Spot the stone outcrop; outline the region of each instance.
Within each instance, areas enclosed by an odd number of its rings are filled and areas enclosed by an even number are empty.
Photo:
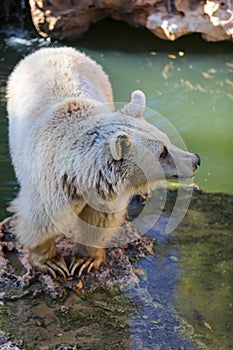
[[[42,290],[54,297],[64,293],[65,289],[69,289],[77,291],[77,289],[90,290],[101,287],[104,288],[121,284],[125,286],[131,285],[139,283],[140,277],[142,271],[134,267],[134,264],[138,262],[142,257],[150,256],[153,252],[154,247],[157,239],[144,236],[142,237],[138,234],[136,228],[126,222],[124,226],[124,235],[138,235],[138,239],[122,247],[116,247],[107,250],[106,262],[102,264],[100,268],[82,277],[82,282],[80,286],[76,284],[81,279],[77,276],[65,280],[61,275],[54,279],[48,274],[44,274],[34,270],[29,262],[28,251],[21,246],[16,240],[14,235],[11,232],[14,217],[4,219],[0,224],[0,299],[14,299],[17,297],[22,297],[28,294],[27,287],[31,286],[35,280],[40,281]],[[56,236],[56,245],[59,253],[68,261],[72,255],[73,246],[74,242],[62,235]],[[20,289],[14,290],[15,286],[20,287]],[[12,260],[8,256],[15,256]],[[36,290],[39,285],[35,285]]]
[[[160,38],[173,41],[184,35],[194,33],[200,33],[205,40],[212,41],[233,40],[233,4],[232,0],[144,0],[130,0],[126,1],[112,0],[30,0],[30,4],[33,22],[40,35],[57,39],[63,39],[81,36],[85,32],[86,32],[91,24],[107,17],[127,22],[131,25],[138,27],[145,27]]]

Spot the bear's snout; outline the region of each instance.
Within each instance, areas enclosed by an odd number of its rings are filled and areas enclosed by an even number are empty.
[[[201,165],[201,160],[200,156],[196,153],[193,154],[192,162],[193,166],[193,168],[194,172],[198,167],[199,166]]]

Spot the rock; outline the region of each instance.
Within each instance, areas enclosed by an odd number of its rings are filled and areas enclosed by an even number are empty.
[[[81,36],[85,32],[86,32],[91,24],[107,17],[124,21],[131,25],[145,27],[160,38],[173,41],[184,35],[194,33],[200,33],[205,40],[212,41],[232,40],[233,36],[233,6],[231,0],[217,0],[213,1],[205,0],[138,0],[125,1],[113,0],[90,0],[82,1],[54,0],[50,1],[40,0],[30,0],[31,11],[33,22],[37,30],[42,36],[57,39],[63,39]]]
[[[59,276],[55,280],[48,274],[36,272],[31,266],[28,260],[28,254],[27,250],[22,248],[11,232],[14,216],[0,222],[0,299],[13,299],[20,298],[31,293],[37,294],[38,292],[43,291],[54,297],[64,294],[66,289],[77,291],[77,285],[81,279],[75,276],[66,280]],[[127,286],[138,283],[143,272],[135,269],[134,264],[138,262],[141,258],[152,254],[156,239],[144,236],[135,240],[135,241],[124,246],[108,249],[106,261],[98,270],[82,276],[82,285],[80,289],[87,290],[91,290],[101,287],[105,288],[117,285]],[[56,243],[58,251],[68,262],[72,254],[73,241],[62,235],[56,236]],[[137,229],[126,222],[123,230],[125,235],[133,234],[135,238],[135,231]]]
[[[0,349],[5,350],[20,350],[18,342],[15,340],[13,340],[13,341],[9,339],[9,334],[8,334],[4,332],[0,331]],[[22,350],[24,349],[22,348],[21,348]]]

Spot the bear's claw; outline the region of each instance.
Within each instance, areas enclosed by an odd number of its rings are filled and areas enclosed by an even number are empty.
[[[101,263],[102,263],[102,259],[96,258],[73,258],[73,259],[70,266],[70,275],[73,276],[77,268],[79,267],[78,277],[80,277],[85,269],[87,269],[86,273],[90,273],[93,268],[98,269]]]
[[[60,274],[63,278],[66,278],[70,276],[70,273],[68,269],[64,259],[62,258],[64,257],[60,257],[59,261],[58,259],[54,260],[56,259],[45,261],[47,262],[45,264],[47,268],[49,273],[55,278],[57,277],[56,274],[56,273]]]
[[[38,256],[33,255],[33,259],[30,259],[30,262],[33,267],[43,273],[49,273],[53,278],[57,278],[57,275],[61,275],[64,279],[70,276],[70,273],[68,269],[65,261],[63,257],[59,256],[47,259],[47,260],[38,259]]]

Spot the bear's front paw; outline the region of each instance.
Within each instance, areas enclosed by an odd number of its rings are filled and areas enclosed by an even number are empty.
[[[94,250],[90,249],[90,253],[94,253],[87,257],[76,257],[74,256],[71,263],[70,268],[69,268],[71,276],[73,276],[77,268],[79,268],[78,275],[78,277],[80,277],[85,269],[87,269],[86,272],[89,273],[92,269],[96,269],[96,271],[105,260],[105,253],[104,249],[98,248],[100,249],[94,248],[92,249]]]

